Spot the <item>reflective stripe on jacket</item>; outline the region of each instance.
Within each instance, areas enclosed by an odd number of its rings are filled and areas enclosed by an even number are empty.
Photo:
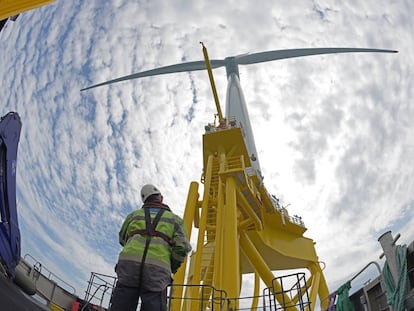
[[[146,234],[141,234],[146,227],[144,208],[150,208],[151,220],[153,221],[160,208],[166,209],[159,221],[155,229],[160,235],[152,235],[145,261],[145,264],[149,264],[158,266],[167,270],[171,273],[171,271],[175,272],[177,261],[181,264],[188,253],[191,249],[185,230],[182,219],[171,211],[167,205],[160,203],[152,202],[146,204],[140,209],[133,212],[127,216],[123,224],[119,233],[119,243],[124,246],[119,256],[119,260],[126,260],[130,261],[141,262],[146,244]],[[173,264],[173,269],[170,268]],[[142,232],[138,234],[135,232]]]

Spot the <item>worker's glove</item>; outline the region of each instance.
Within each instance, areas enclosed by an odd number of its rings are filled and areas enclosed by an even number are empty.
[[[177,261],[172,259],[171,262],[171,270],[174,275],[178,270],[181,265],[181,262]]]

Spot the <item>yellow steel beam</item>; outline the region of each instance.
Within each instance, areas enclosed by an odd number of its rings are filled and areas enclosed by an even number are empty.
[[[224,190],[220,176],[218,176],[217,203],[216,201],[217,211],[217,215],[216,220],[217,218],[216,229],[216,245],[219,247],[216,249],[214,262],[215,266],[213,277],[214,282],[213,283],[215,288],[222,289],[222,272],[223,266],[222,255],[219,249],[222,247],[223,233],[223,229],[225,224],[224,219],[224,196],[225,198]],[[221,157],[220,163],[224,163],[223,154],[219,157]]]
[[[195,217],[197,203],[199,194],[198,193],[198,183],[192,182],[190,185],[187,200],[186,206],[183,218],[184,222],[184,226],[186,230],[188,238],[190,241],[192,230],[192,224]],[[175,287],[173,285],[173,294],[175,298],[179,298],[171,301],[171,310],[180,310],[182,301],[183,287],[179,286]],[[174,276],[173,284],[184,284],[185,273],[187,261],[187,256],[182,265]]]
[[[257,310],[258,308],[259,299],[260,285],[260,278],[259,276],[255,271],[254,276],[254,285],[253,298],[251,306],[251,310]]]
[[[211,155],[208,160],[206,170],[204,192],[203,200],[201,210],[201,216],[200,220],[196,251],[194,255],[194,274],[192,278],[192,284],[199,285],[201,280],[202,258],[204,247],[204,237],[206,229],[206,225],[208,212],[208,198],[211,179],[211,175],[213,160],[213,156]],[[190,298],[199,298],[199,292],[197,288],[194,288],[189,291],[190,293]],[[192,300],[190,310],[197,310],[197,300]]]
[[[241,191],[239,187],[237,190],[237,197],[239,206],[248,216],[249,221],[253,223],[255,228],[257,231],[261,231],[263,229],[263,225],[262,222],[249,203]]]
[[[330,295],[325,278],[325,277],[320,266],[319,262],[313,262],[310,266],[309,268],[312,274],[315,275],[317,274],[319,276],[318,289],[318,295],[321,302],[321,309],[325,311],[328,307],[329,300],[324,298],[329,297],[329,294]]]
[[[310,306],[310,310],[314,310],[315,305],[319,289],[320,279],[320,273],[318,272],[314,272],[316,273],[312,274],[311,290],[310,289],[309,297],[311,305]]]
[[[55,0],[0,0],[0,20],[6,19],[6,18],[17,15],[21,13],[53,2]]]
[[[274,282],[274,276],[272,272],[266,263],[249,238],[246,233],[240,233],[240,246],[244,254],[249,261],[252,266],[259,275],[267,287],[274,288],[275,292],[282,292],[282,288],[278,282]],[[284,302],[287,307],[293,307],[293,304],[290,298],[285,294],[276,294],[276,298],[280,303]]]
[[[220,250],[222,255],[223,266],[226,272],[222,274],[222,288],[230,298],[238,298],[240,291],[240,270],[239,247],[237,224],[238,226],[237,217],[236,186],[234,178],[230,177],[225,180],[226,190],[226,199],[223,214],[223,222],[226,226],[223,226],[222,249]],[[238,301],[236,300],[234,304],[233,308],[237,308]]]

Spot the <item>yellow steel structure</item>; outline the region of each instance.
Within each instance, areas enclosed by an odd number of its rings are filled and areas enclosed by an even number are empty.
[[[191,233],[194,228],[198,228],[198,234],[196,250],[191,257],[186,281],[184,273],[186,269],[185,264],[176,275],[174,283],[190,285],[184,294],[179,288],[174,289],[174,297],[184,297],[184,300],[174,299],[170,310],[207,310],[208,304],[201,306],[199,298],[203,295],[207,298],[213,293],[205,289],[201,290],[197,285],[210,286],[225,293],[230,303],[225,306],[226,310],[234,310],[238,308],[238,299],[240,294],[242,274],[254,273],[256,281],[253,296],[259,296],[259,288],[258,284],[260,279],[269,287],[274,286],[279,293],[281,285],[274,283],[274,270],[307,268],[310,275],[307,281],[312,310],[318,297],[322,300],[330,295],[315,250],[313,240],[302,236],[306,229],[299,218],[289,216],[286,209],[280,206],[275,198],[271,196],[257,176],[250,173],[251,165],[241,128],[229,124],[217,126],[209,124],[203,138],[203,153],[204,171],[202,179],[204,186],[202,197],[199,201],[198,183],[194,182],[190,185],[184,219],[187,232]],[[295,305],[299,297],[290,298],[286,295],[277,295],[276,298],[286,306]],[[259,302],[254,298],[251,307],[253,311]],[[325,309],[327,301],[322,301],[322,307]]]
[[[50,3],[54,1],[55,0],[0,0],[0,20],[6,19],[6,18],[17,15],[25,11],[33,9]]]
[[[221,310],[237,310],[239,306],[239,298],[243,274],[255,273],[255,284],[252,295],[251,310],[256,310],[258,303],[260,279],[273,291],[273,295],[283,307],[293,309],[306,291],[301,291],[293,298],[287,295],[276,279],[272,271],[305,268],[309,270],[310,276],[306,282],[306,287],[310,288],[310,304],[305,307],[313,311],[318,295],[321,300],[322,308],[326,309],[329,292],[314,247],[314,242],[302,235],[306,230],[300,218],[289,216],[286,209],[280,206],[277,199],[268,194],[261,179],[253,169],[242,130],[237,124],[236,120],[225,120],[222,115],[206,48],[201,43],[217,109],[219,120],[218,124],[208,124],[203,139],[203,175],[204,191],[202,200],[198,201],[198,183],[192,183],[189,191],[184,218],[186,230],[191,233],[194,228],[198,228],[197,247],[191,257],[187,280],[184,280],[185,276],[186,262],[176,275],[175,284],[186,284],[187,290],[184,294],[178,286],[174,292],[174,297],[185,299],[172,299],[171,310],[206,310],[212,307],[217,297],[214,290],[224,293],[227,302],[219,306]]]

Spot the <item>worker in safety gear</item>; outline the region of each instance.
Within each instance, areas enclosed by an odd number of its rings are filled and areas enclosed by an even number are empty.
[[[150,184],[145,184],[141,190],[141,197],[144,204],[141,209],[136,210],[127,216],[119,233],[119,241],[123,248],[119,255],[118,262],[115,268],[118,278],[117,283],[111,298],[111,311],[135,311],[137,307],[139,298],[141,298],[141,311],[167,311],[167,287],[171,282],[171,273],[175,273],[181,265],[187,255],[192,249],[187,237],[182,219],[173,213],[169,207],[163,203],[163,197],[158,188]]]

